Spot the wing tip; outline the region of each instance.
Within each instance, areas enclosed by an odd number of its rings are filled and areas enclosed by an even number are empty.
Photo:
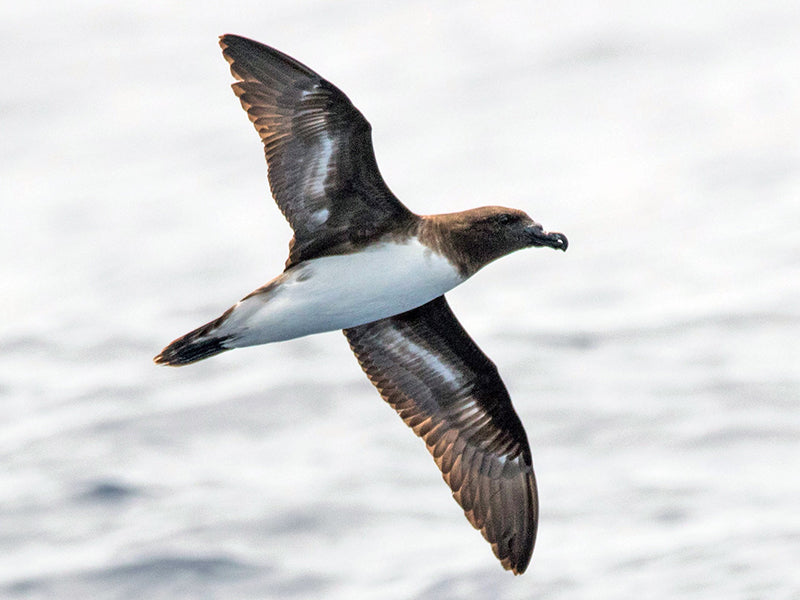
[[[521,557],[522,560],[516,563],[512,563],[510,560],[506,562],[501,562],[501,563],[505,569],[511,571],[515,576],[519,576],[525,573],[530,563],[532,554],[526,555],[528,556]]]
[[[258,42],[242,36],[235,34],[227,33],[218,36],[218,42],[220,46],[223,50],[237,43],[242,44],[258,44]]]
[[[270,46],[249,38],[235,34],[226,33],[219,36],[218,41],[225,59],[231,66],[233,75],[238,79],[243,80],[250,79],[251,75],[258,81],[258,72],[269,64],[271,69],[288,69],[295,75],[300,75],[316,82],[322,79],[317,73],[293,57]],[[240,62],[247,73],[237,73],[232,70],[235,62]],[[255,67],[256,73],[248,72]]]
[[[530,565],[535,545],[536,538],[537,522],[533,521],[520,535],[514,535],[503,540],[491,542],[491,546],[494,553],[500,562],[504,569],[511,571],[515,575],[520,575],[524,573]],[[484,528],[480,532],[485,533]]]
[[[235,60],[231,53],[230,49],[236,39],[237,40],[245,39],[233,34],[224,34],[219,36],[218,42],[221,49],[223,57],[230,66],[231,74],[238,80],[242,80],[234,70],[234,64]]]
[[[530,531],[526,532],[525,538],[522,542],[521,547],[515,549],[515,544],[513,540],[510,546],[514,549],[508,557],[508,566],[502,565],[509,570],[515,575],[521,575],[526,571],[530,564],[532,557],[535,544],[537,523],[533,522]]]

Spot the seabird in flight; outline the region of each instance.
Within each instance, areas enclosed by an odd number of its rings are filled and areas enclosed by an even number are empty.
[[[271,193],[294,232],[284,271],[209,323],[171,342],[154,361],[178,367],[236,348],[285,340],[341,328],[365,373],[383,397],[425,443],[470,523],[482,533],[505,568],[519,575],[529,566],[538,524],[538,497],[527,437],[495,365],[474,343],[451,311],[443,295],[494,260],[522,248],[545,246],[566,251],[567,239],[562,233],[549,233],[522,211],[492,205],[455,213],[423,216],[411,212],[393,195],[380,174],[374,154],[369,123],[340,90],[301,63],[272,48],[237,35],[223,35],[219,41],[236,81],[232,87],[264,143]]]

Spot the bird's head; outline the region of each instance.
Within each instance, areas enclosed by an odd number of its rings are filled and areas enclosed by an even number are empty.
[[[566,251],[569,242],[563,233],[548,232],[523,211],[497,206],[487,206],[461,212],[437,216],[443,224],[454,247],[458,249],[460,268],[466,274],[470,275],[489,263],[505,255],[527,247],[549,247]]]
[[[528,247],[540,247],[545,246],[566,251],[569,244],[565,234],[545,231],[542,226],[521,210],[495,206],[489,206],[466,211],[471,223],[470,227],[487,246],[497,246],[498,250],[505,249],[504,254]]]

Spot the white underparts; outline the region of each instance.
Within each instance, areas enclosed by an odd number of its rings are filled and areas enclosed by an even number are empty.
[[[239,302],[225,321],[214,334],[228,338],[225,344],[228,348],[261,344],[289,339],[326,331],[345,329],[411,310],[445,293],[465,280],[447,259],[415,240],[404,243],[384,243],[372,245],[356,253],[323,257],[306,261],[284,272],[263,289]]]

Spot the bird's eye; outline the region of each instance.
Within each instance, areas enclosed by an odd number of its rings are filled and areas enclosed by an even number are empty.
[[[501,214],[497,216],[496,220],[498,224],[504,225],[508,224],[511,220],[511,216],[507,214]]]

